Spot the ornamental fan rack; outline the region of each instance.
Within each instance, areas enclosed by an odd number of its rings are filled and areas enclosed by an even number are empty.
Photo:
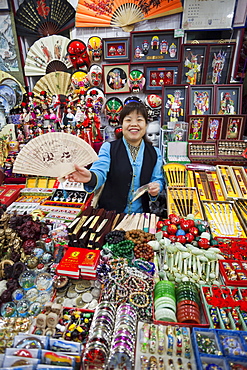
[[[75,21],[75,10],[71,4],[66,0],[25,0],[20,6],[16,13],[15,19],[17,32],[18,35],[26,37],[29,36],[34,36],[39,37],[52,35],[57,34],[62,32],[66,29],[74,27]]]

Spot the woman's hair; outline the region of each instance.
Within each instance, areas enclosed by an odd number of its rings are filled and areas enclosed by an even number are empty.
[[[126,104],[121,111],[119,117],[119,124],[122,125],[123,121],[124,118],[129,114],[134,111],[137,111],[137,113],[142,115],[144,118],[146,122],[147,125],[148,121],[148,114],[146,108],[143,103],[136,102],[132,102],[127,104]]]

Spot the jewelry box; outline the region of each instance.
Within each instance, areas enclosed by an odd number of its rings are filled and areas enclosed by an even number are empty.
[[[218,140],[218,155],[219,159],[227,159],[231,160],[233,157],[238,159],[243,160],[242,154],[247,147],[247,142],[243,140]]]
[[[202,203],[205,215],[211,230],[212,237],[220,236],[241,238],[246,237],[245,229],[240,215],[233,201],[202,201]]]
[[[247,316],[245,312],[238,309],[236,312],[236,307],[229,307],[229,297],[233,300],[238,302],[239,306],[241,305],[246,298],[247,289],[243,287],[232,287],[223,285],[219,286],[215,285],[204,285],[200,286],[202,301],[206,310],[208,319],[210,324],[210,328],[220,329],[237,330],[247,330]],[[223,308],[219,307],[228,307],[227,311]],[[222,270],[219,264],[219,266],[220,272]],[[218,302],[218,306],[216,306],[215,302]]]
[[[196,188],[180,187],[167,187],[167,208],[168,214],[173,213],[185,217],[189,214],[194,214],[195,218],[204,219],[203,211],[202,210],[201,205]]]
[[[243,167],[241,166],[230,166],[230,172],[232,173],[232,177],[235,185],[238,190],[240,200],[241,199],[247,199],[247,175]]]
[[[221,187],[226,200],[237,199],[238,199],[240,194],[239,189],[236,185],[236,179],[234,182],[234,176],[232,172],[230,170],[230,166],[216,165],[216,170]]]
[[[203,159],[203,162],[208,161],[215,160],[217,157],[217,150],[216,143],[194,143],[190,142],[188,147],[189,149],[188,155],[191,161],[202,161]]]
[[[55,187],[56,181],[58,181],[54,178],[44,177],[36,176],[38,177],[27,177],[26,182],[26,188],[51,188]]]
[[[198,191],[199,197],[201,201],[206,200],[216,200],[223,201],[225,200],[220,183],[219,184],[218,177],[216,171],[209,171],[205,170],[207,171],[194,171],[194,173],[195,183]]]

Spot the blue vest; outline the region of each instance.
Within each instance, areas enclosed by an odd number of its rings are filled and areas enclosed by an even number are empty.
[[[111,162],[105,185],[99,200],[99,207],[108,210],[114,210],[118,213],[122,213],[124,210],[127,204],[128,195],[132,181],[133,171],[131,164],[129,160],[127,151],[122,139],[120,139],[109,143],[111,144],[110,153]],[[157,161],[157,153],[151,144],[145,143],[144,153],[141,171],[140,182],[140,186],[148,183],[151,181],[152,173]],[[149,212],[149,195],[146,193],[141,197],[143,210],[145,212]]]

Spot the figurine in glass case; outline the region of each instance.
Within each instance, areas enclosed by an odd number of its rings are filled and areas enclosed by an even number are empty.
[[[215,84],[220,84],[221,78],[221,74],[224,67],[227,52],[221,51],[217,53],[217,56],[215,52],[214,55],[212,63],[213,74],[212,75],[212,83]]]
[[[236,114],[234,104],[233,98],[232,100],[230,92],[222,92],[221,95],[220,105],[220,109],[218,113],[219,114]]]
[[[218,135],[219,121],[218,119],[214,119],[209,122],[209,138],[213,140],[217,139]]]
[[[184,64],[185,67],[188,67],[189,70],[184,74],[187,76],[186,82],[190,84],[191,85],[195,85],[197,82],[197,74],[200,72],[201,68],[201,64],[198,63],[198,55],[196,55],[191,52],[190,51],[191,57],[190,61],[188,57],[186,57]]]
[[[168,110],[168,116],[169,116],[171,121],[177,121],[179,116],[183,116],[184,112],[183,111],[182,105],[182,101],[184,98],[180,95],[182,95],[181,90],[175,90],[174,92],[174,96],[173,94],[169,94],[167,95],[168,99],[165,106]]]
[[[207,91],[195,91],[194,94],[194,100],[195,114],[201,114],[201,115],[205,114],[206,110],[207,112],[209,108],[209,95]]]

